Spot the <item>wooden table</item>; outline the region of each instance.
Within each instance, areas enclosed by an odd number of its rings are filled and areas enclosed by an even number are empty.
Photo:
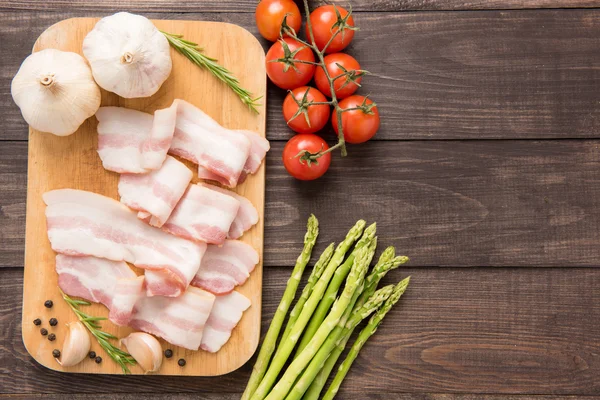
[[[568,396],[600,396],[600,270],[600,216],[600,8],[599,0],[351,0],[360,30],[349,50],[372,75],[365,79],[363,93],[371,93],[382,113],[382,128],[374,141],[362,146],[351,146],[346,160],[335,157],[328,175],[313,183],[300,183],[287,176],[280,162],[281,149],[290,135],[280,113],[283,92],[269,88],[268,135],[273,144],[267,160],[267,186],[263,333],[266,328],[300,248],[305,220],[311,211],[317,214],[323,227],[318,249],[341,236],[358,217],[377,222],[382,245],[395,244],[412,262],[389,279],[412,274],[411,286],[400,306],[391,313],[360,356],[340,394],[340,399],[499,399],[562,399]],[[96,399],[100,392],[110,398],[178,398],[237,399],[250,373],[250,365],[221,378],[67,376],[44,369],[27,354],[22,344],[20,324],[26,183],[27,128],[10,96],[10,81],[38,35],[50,24],[73,16],[102,16],[123,9],[157,18],[225,21],[241,25],[257,35],[253,13],[255,0],[178,1],[174,0],[0,0],[0,396]]]

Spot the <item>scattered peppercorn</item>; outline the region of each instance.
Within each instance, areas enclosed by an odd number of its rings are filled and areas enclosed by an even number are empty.
[[[44,306],[47,308],[51,308],[53,307],[53,303],[52,300],[47,300],[46,302],[45,300]]]
[[[99,356],[95,358],[95,362],[98,364],[100,364],[102,362],[102,358]]]
[[[40,331],[41,335],[45,336],[49,334],[48,333],[47,329],[43,328]]]
[[[58,349],[54,349],[52,353],[53,357],[55,358],[59,358],[61,354],[61,353]]]
[[[38,326],[41,325],[42,322],[41,319],[38,318],[33,321],[34,325]]]
[[[185,359],[179,359],[178,361],[178,365],[182,367],[186,365],[186,363]]]
[[[56,339],[56,335],[53,333],[52,333],[48,335],[48,340],[50,341],[54,341]]]
[[[164,354],[166,358],[171,358],[173,355],[173,351],[170,349],[166,349],[168,350],[165,350]]]
[[[90,359],[95,359],[96,357],[96,353],[94,351],[90,351],[88,356],[89,356]]]
[[[58,320],[55,318],[51,318],[49,321],[50,326],[56,326],[58,324]]]

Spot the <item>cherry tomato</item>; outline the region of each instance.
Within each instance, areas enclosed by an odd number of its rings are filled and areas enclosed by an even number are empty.
[[[266,39],[270,41],[276,41],[280,35],[281,26],[284,16],[287,16],[286,23],[297,32],[301,27],[301,15],[298,7],[293,0],[262,0],[258,5],[255,12],[256,23],[260,34]]]
[[[285,89],[294,89],[307,84],[313,77],[315,70],[315,65],[296,62],[293,60],[298,60],[311,62],[315,61],[314,55],[311,49],[307,47],[304,48],[294,55],[293,58],[285,62],[273,62],[272,60],[284,59],[286,55],[284,45],[279,41],[274,43],[267,53],[266,58],[266,68],[267,74],[273,83],[279,87]],[[287,45],[291,53],[304,46],[293,38],[284,38],[283,40]]]
[[[329,75],[332,79],[345,73],[338,65],[338,64],[348,71],[360,71],[360,65],[354,57],[344,53],[337,53],[324,56],[324,61]],[[338,99],[342,99],[351,95],[358,89],[358,85],[350,80],[346,76],[334,80],[334,88],[335,94]],[[314,77],[317,88],[326,96],[331,97],[329,82],[322,68],[317,68]],[[359,77],[354,80],[360,84],[362,77]]]
[[[283,103],[283,112],[284,118],[290,128],[296,132],[301,133],[313,133],[319,131],[326,125],[329,118],[330,106],[326,104],[309,105],[310,102],[327,102],[326,97],[316,89],[308,86],[304,86],[295,89],[287,95]],[[303,107],[308,115],[309,124],[306,120],[305,114],[302,112],[293,118],[301,106]],[[297,101],[301,103],[305,100],[307,104],[303,105],[299,106]],[[306,99],[304,99],[306,93]]]
[[[369,114],[360,109],[342,112],[342,125],[345,140],[350,143],[362,143],[367,141],[375,135],[380,125],[380,118],[377,106],[372,106]],[[365,96],[353,95],[341,101],[338,105],[343,109],[347,109],[362,106],[365,100]],[[332,124],[335,132],[338,132],[338,127],[337,116],[334,109],[332,116]],[[371,100],[367,98],[365,103],[367,106],[373,104]]]
[[[339,27],[332,27],[339,21],[335,9],[336,7],[342,19],[346,17],[348,13],[345,9],[339,6],[327,5],[316,8],[310,15],[310,19],[314,35],[315,43],[321,51],[329,41],[334,33],[338,31]],[[353,39],[354,31],[350,29],[345,29],[336,35],[325,51],[327,53],[335,53],[340,51],[347,47]],[[354,21],[351,15],[346,21],[346,26],[354,27]],[[309,41],[310,37],[308,30],[308,24],[306,27],[306,36]]]
[[[300,153],[305,149],[313,155],[323,150],[327,150],[329,147],[325,141],[319,136],[309,133],[296,135],[289,140],[285,146],[283,152],[283,162],[286,169],[290,175],[300,180],[313,180],[318,178],[324,174],[329,168],[331,160],[331,153],[327,153],[320,157],[315,161],[310,162],[303,160]]]

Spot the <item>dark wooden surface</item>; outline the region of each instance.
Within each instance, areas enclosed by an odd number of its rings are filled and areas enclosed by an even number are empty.
[[[412,284],[400,306],[391,313],[359,358],[340,394],[340,399],[509,400],[600,398],[600,269],[600,199],[600,1],[584,0],[351,0],[361,30],[349,50],[374,75],[365,79],[363,91],[378,101],[384,123],[374,142],[349,148],[350,156],[342,160],[336,155],[330,172],[321,180],[309,183],[296,182],[287,176],[280,163],[281,150],[290,133],[280,115],[282,92],[269,88],[268,135],[273,145],[267,161],[264,312],[263,333],[273,312],[301,243],[305,218],[314,211],[323,225],[319,249],[338,239],[358,217],[378,222],[381,245],[395,244],[412,262],[391,276],[390,281],[411,274]],[[70,399],[198,398],[220,400],[239,398],[252,365],[220,378],[66,376],[44,369],[28,356],[21,341],[20,326],[27,153],[27,128],[10,96],[10,81],[38,35],[51,24],[68,17],[105,15],[118,10],[134,10],[153,18],[214,20],[236,23],[256,34],[253,15],[254,0],[193,1],[153,0],[62,1],[0,0],[0,283],[0,397]]]

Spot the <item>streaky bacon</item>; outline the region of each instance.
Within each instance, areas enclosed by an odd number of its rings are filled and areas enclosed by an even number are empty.
[[[117,325],[122,326],[128,325],[133,313],[133,310],[136,303],[143,295],[144,291],[143,289],[145,276],[143,275],[134,278],[122,278],[117,280],[112,303],[109,309],[109,320]]]
[[[188,188],[162,229],[172,234],[186,239],[215,244],[222,244],[226,238],[230,228],[239,210],[240,202],[231,196],[222,193],[206,185],[191,184]]]
[[[205,289],[212,293],[219,295],[231,292],[236,286],[244,284],[255,267],[259,260],[258,252],[251,246],[238,240],[226,240],[222,246],[209,245],[203,258],[201,266],[191,284],[191,285]]]
[[[270,144],[268,140],[255,132],[247,130],[239,130],[237,131],[243,134],[250,140],[251,144],[251,148],[249,156],[245,163],[244,170],[244,174],[251,174],[256,173],[266,155],[270,148]]]
[[[198,350],[201,344],[204,328],[209,316],[215,300],[215,295],[198,288],[189,287],[180,297],[142,297],[135,305],[129,325],[133,328],[161,337],[172,344],[192,350]]]
[[[184,193],[193,176],[193,172],[182,163],[171,156],[167,156],[162,166],[157,170],[142,174],[122,174],[119,179],[118,190],[121,202],[131,208],[138,211],[138,217],[153,226],[161,227],[168,218]]]
[[[48,234],[53,250],[59,253],[75,256],[89,255],[116,261],[126,261],[144,269],[164,272],[168,276],[170,292],[160,292],[166,296],[178,296],[186,289],[198,270],[203,255],[206,250],[206,243],[195,243],[169,234],[146,224],[137,218],[135,212],[113,199],[95,193],[71,189],[61,189],[48,192],[42,196],[47,205],[46,212]]]
[[[237,325],[241,319],[244,312],[251,306],[251,302],[247,297],[236,291],[232,291],[231,293],[216,297],[211,313],[205,326],[200,347],[204,350],[208,351],[212,353],[218,352],[231,336],[232,331]]]

